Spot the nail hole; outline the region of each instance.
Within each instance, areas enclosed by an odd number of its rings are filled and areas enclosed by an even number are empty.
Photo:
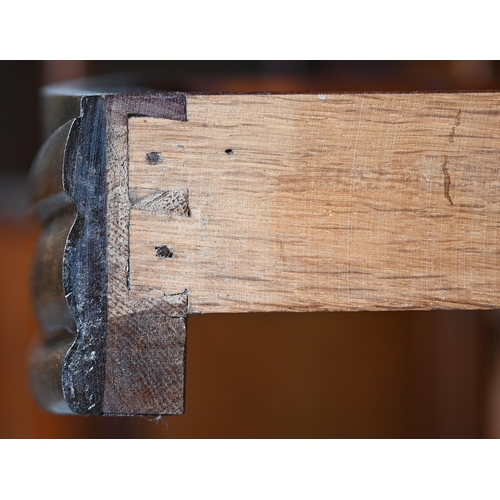
[[[161,163],[162,161],[161,153],[157,152],[151,152],[147,154],[146,155],[146,159],[149,164],[154,165]]]
[[[234,151],[231,149],[226,149],[225,152],[226,154],[230,155],[234,154]]]
[[[158,246],[160,247],[155,247],[156,252],[156,256],[160,258],[169,258],[173,257],[173,252],[166,246]]]

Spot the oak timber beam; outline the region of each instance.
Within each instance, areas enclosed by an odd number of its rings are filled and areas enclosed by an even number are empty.
[[[148,414],[178,414],[184,411],[186,321],[188,314],[218,312],[382,310],[421,309],[489,309],[499,307],[500,265],[498,234],[500,202],[500,94],[495,92],[440,93],[232,94],[223,95],[167,93],[99,94],[79,97],[80,112],[50,136],[34,167],[34,203],[46,228],[37,259],[35,284],[40,324],[45,336],[33,360],[33,387],[41,404],[55,411],[107,415]]]

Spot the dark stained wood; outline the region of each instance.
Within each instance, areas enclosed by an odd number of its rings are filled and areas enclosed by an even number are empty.
[[[182,317],[177,318],[169,316],[169,310],[165,311],[163,307],[158,307],[116,318],[109,323],[109,331],[120,336],[119,340],[115,338],[107,363],[105,413],[117,415],[124,414],[184,414],[185,360],[186,332],[186,320]]]
[[[65,296],[76,320],[76,339],[66,357],[62,371],[64,398],[73,412],[83,414],[102,414],[106,354],[105,349],[107,318],[106,182],[105,131],[104,99],[100,97],[84,97],[82,101],[82,116],[76,121],[69,138],[64,163],[64,189],[76,204],[76,219],[68,236],[63,262],[63,279]]]
[[[185,355],[187,294],[180,294],[170,297],[139,298],[129,294],[127,263],[129,193],[126,158],[128,115],[148,116],[185,120],[185,99],[181,94],[163,95],[84,96],[81,100],[81,116],[56,130],[41,151],[33,169],[33,202],[37,213],[45,226],[35,261],[35,291],[38,315],[45,340],[41,342],[32,360],[31,377],[34,392],[41,405],[52,411],[90,415],[131,414],[183,414],[184,402]],[[140,209],[178,212],[181,203],[187,211],[185,193],[174,193],[170,201],[138,200]],[[115,283],[115,300],[108,304],[108,284]],[[110,253],[109,236],[110,229],[116,239]]]

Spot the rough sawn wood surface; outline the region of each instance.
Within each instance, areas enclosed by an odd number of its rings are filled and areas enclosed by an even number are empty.
[[[190,313],[268,311],[369,310],[455,308],[453,309],[498,308],[500,283],[499,224],[500,198],[500,100],[497,93],[462,93],[262,95],[192,95],[187,97],[187,121],[177,122],[156,118],[136,117],[129,118],[130,194],[135,201],[182,191],[188,196],[189,214],[139,210],[140,202],[132,207],[130,219],[130,289],[140,294],[179,293],[188,290]],[[173,254],[171,258],[158,258],[154,250],[165,244]],[[153,165],[146,157],[152,151],[162,160]]]

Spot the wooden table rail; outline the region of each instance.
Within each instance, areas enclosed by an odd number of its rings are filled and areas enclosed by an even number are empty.
[[[97,415],[176,415],[184,412],[186,321],[190,314],[231,312],[468,309],[491,309],[500,306],[500,92],[410,93],[251,94],[194,94],[142,91],[122,93],[53,87],[46,90],[48,138],[33,165],[33,205],[45,228],[35,261],[35,304],[43,336],[32,358],[32,387],[39,402],[50,411]]]

